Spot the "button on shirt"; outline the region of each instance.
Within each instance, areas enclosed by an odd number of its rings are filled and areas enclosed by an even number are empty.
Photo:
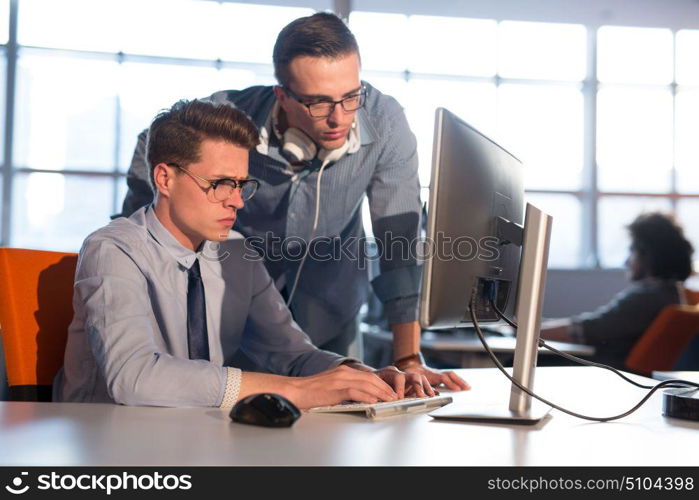
[[[221,243],[206,242],[198,253],[183,247],[158,220],[151,206],[146,206],[127,218],[118,218],[88,237],[81,250],[76,275],[73,303],[75,315],[69,329],[64,365],[54,383],[54,400],[80,402],[114,402],[131,405],[176,406],[220,406],[231,385],[240,384],[240,371],[227,368],[238,350],[273,374],[303,376],[330,369],[347,358],[317,349],[295,323],[262,263],[254,253],[247,255],[242,237]],[[198,257],[206,294],[206,312],[210,361],[188,359],[187,326],[187,272]]]

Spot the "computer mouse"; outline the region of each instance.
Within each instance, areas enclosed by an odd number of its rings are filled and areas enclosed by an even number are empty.
[[[230,412],[230,417],[233,421],[246,424],[270,427],[290,427],[301,415],[300,410],[291,402],[279,394],[267,393],[261,393],[248,396],[237,402]]]

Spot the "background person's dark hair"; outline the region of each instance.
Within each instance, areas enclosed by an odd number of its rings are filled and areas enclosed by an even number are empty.
[[[646,271],[648,276],[665,279],[672,279],[682,281],[686,280],[692,273],[692,263],[693,245],[685,238],[682,228],[676,223],[672,217],[661,213],[648,213],[638,216],[628,227],[632,241],[632,249],[636,251]]]
[[[277,38],[273,51],[273,61],[276,80],[282,85],[289,85],[288,65],[294,58],[300,56],[325,57],[334,59],[352,53],[359,53],[358,45],[354,36],[342,20],[332,13],[321,12],[307,17],[303,17],[295,20],[282,29]]]
[[[149,168],[149,178],[154,189],[155,185],[153,177],[154,167],[161,163],[177,163],[183,167],[200,160],[200,145],[204,139],[219,139],[250,150],[258,144],[259,138],[257,129],[253,122],[241,111],[228,104],[222,103],[217,104],[201,100],[180,100],[169,109],[160,112],[152,122],[148,131],[146,151]]]

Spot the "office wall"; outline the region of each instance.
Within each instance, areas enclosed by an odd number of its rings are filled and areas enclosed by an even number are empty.
[[[602,305],[606,304],[614,295],[628,285],[624,270],[596,269],[598,270],[549,270],[545,294],[543,316],[549,318],[555,318],[566,317],[587,311],[591,311]]]

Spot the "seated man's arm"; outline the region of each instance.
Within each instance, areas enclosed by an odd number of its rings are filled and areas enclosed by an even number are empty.
[[[375,371],[355,360],[316,348],[307,336],[293,320],[290,312],[261,262],[253,262],[252,283],[253,291],[247,323],[240,348],[260,366],[266,367],[270,371],[292,377],[249,372],[243,372],[239,398],[258,392],[278,392],[302,408],[333,404],[346,400],[353,400],[365,402],[388,401],[404,395],[405,389],[415,385],[414,376],[391,369]],[[395,388],[395,392],[384,380],[388,382]]]
[[[207,361],[183,359],[171,355],[156,321],[146,279],[139,268],[124,250],[111,241],[99,238],[87,241],[81,252],[74,288],[77,328],[71,328],[71,334],[86,336],[85,341],[68,345],[87,345],[105,382],[109,396],[117,403],[131,405],[172,406],[217,406],[222,403],[229,373],[225,367],[217,366]],[[68,351],[66,357],[82,355]]]

